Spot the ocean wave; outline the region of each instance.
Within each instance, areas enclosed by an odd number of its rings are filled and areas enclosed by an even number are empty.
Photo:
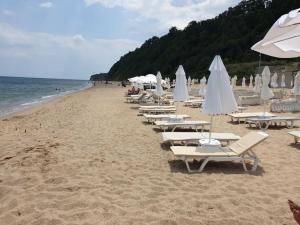
[[[56,96],[58,95],[46,95],[48,96],[43,96],[40,98],[44,99],[51,98]]]
[[[25,106],[37,104],[41,102],[42,101],[31,101],[33,102],[29,102],[21,104],[21,106]]]

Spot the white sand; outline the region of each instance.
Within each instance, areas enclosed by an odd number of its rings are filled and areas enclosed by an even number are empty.
[[[161,136],[152,126],[144,124],[133,104],[124,103],[123,94],[125,89],[98,87],[67,96],[37,108],[0,121],[0,224],[7,225],[56,225],[141,224],[185,224],[189,225],[198,224],[234,225],[247,224],[295,224],[287,204],[289,198],[300,204],[300,145],[296,146],[292,144],[293,138],[286,133],[291,129],[273,129],[267,130],[271,137],[254,149],[262,161],[256,173],[245,173],[240,164],[230,163],[209,163],[203,174],[187,174],[184,162],[174,161],[168,146],[161,145]],[[214,120],[214,132],[232,132],[241,136],[250,131],[243,124],[239,125],[228,123],[230,119],[224,115]],[[197,109],[180,106],[179,113],[191,115],[193,119],[209,120],[208,116],[203,114]],[[262,110],[262,107],[251,107],[250,111]]]

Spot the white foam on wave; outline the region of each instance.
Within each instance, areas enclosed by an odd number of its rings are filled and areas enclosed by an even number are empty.
[[[43,99],[51,98],[56,96],[58,95],[50,95],[41,97]]]
[[[31,101],[33,102],[29,102],[21,104],[22,106],[26,106],[40,103],[42,101]]]

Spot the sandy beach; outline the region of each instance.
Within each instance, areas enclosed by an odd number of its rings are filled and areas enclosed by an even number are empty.
[[[124,88],[115,87],[97,87],[69,95],[10,117],[0,120],[0,225],[96,225],[100,224],[111,225],[147,224],[176,225],[192,225],[201,224],[206,225],[295,224],[287,203],[288,198],[300,204],[300,145],[294,145],[292,137],[286,132],[299,129],[299,121],[295,129],[279,128],[271,128],[267,131],[270,137],[254,149],[261,161],[256,172],[245,173],[239,163],[210,163],[202,174],[188,174],[184,162],[174,161],[168,145],[161,145],[161,134],[151,125],[143,123],[143,117],[138,117],[135,104],[124,103]],[[244,125],[230,124],[228,116],[215,117],[213,132],[231,132],[242,136],[251,130]],[[209,120],[209,116],[201,113],[199,109],[185,107],[180,104],[178,112],[190,115],[194,119]],[[248,111],[262,111],[264,107],[250,107]]]

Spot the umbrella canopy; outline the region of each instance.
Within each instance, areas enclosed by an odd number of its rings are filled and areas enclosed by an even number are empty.
[[[271,87],[276,88],[278,87],[278,83],[277,82],[278,76],[276,72],[275,72],[271,79]]]
[[[209,69],[210,73],[207,86],[206,92],[205,101],[203,105],[203,112],[211,115],[226,114],[232,113],[237,111],[237,105],[230,83],[229,76],[220,56],[216,55]]]
[[[281,81],[281,87],[286,87],[285,80],[285,76],[286,75],[282,74]]]
[[[200,85],[199,94],[200,96],[204,97],[206,93],[206,79],[204,76],[200,81]]]
[[[264,39],[254,45],[251,49],[258,52],[275,57],[282,58],[292,58],[300,56],[300,8],[292,11],[288,14],[281,16],[273,25],[264,38]]]
[[[261,97],[263,100],[267,100],[273,97],[274,95],[272,91],[269,87],[270,79],[270,70],[268,66],[265,66],[263,71],[262,74],[262,79],[263,83],[261,91]]]
[[[162,77],[160,72],[158,72],[156,78],[157,82],[156,80],[156,93],[158,96],[162,96],[164,94],[161,81],[162,81]]]
[[[236,81],[237,77],[235,76],[231,78],[231,85],[233,89],[236,87]]]
[[[261,89],[260,84],[261,84],[261,80],[259,74],[256,74],[254,84],[254,90],[253,88],[254,92],[259,93],[260,93]]]
[[[300,95],[300,73],[299,71],[295,77],[294,84],[293,92],[295,96]]]
[[[249,88],[253,88],[253,76],[251,74],[250,79]]]
[[[180,65],[177,70],[175,74],[176,74],[176,79],[174,93],[173,92],[174,97],[174,101],[186,101],[188,98],[188,91],[186,81],[186,77],[185,72],[182,65]]]
[[[246,78],[244,76],[242,79],[242,87],[246,87]]]

